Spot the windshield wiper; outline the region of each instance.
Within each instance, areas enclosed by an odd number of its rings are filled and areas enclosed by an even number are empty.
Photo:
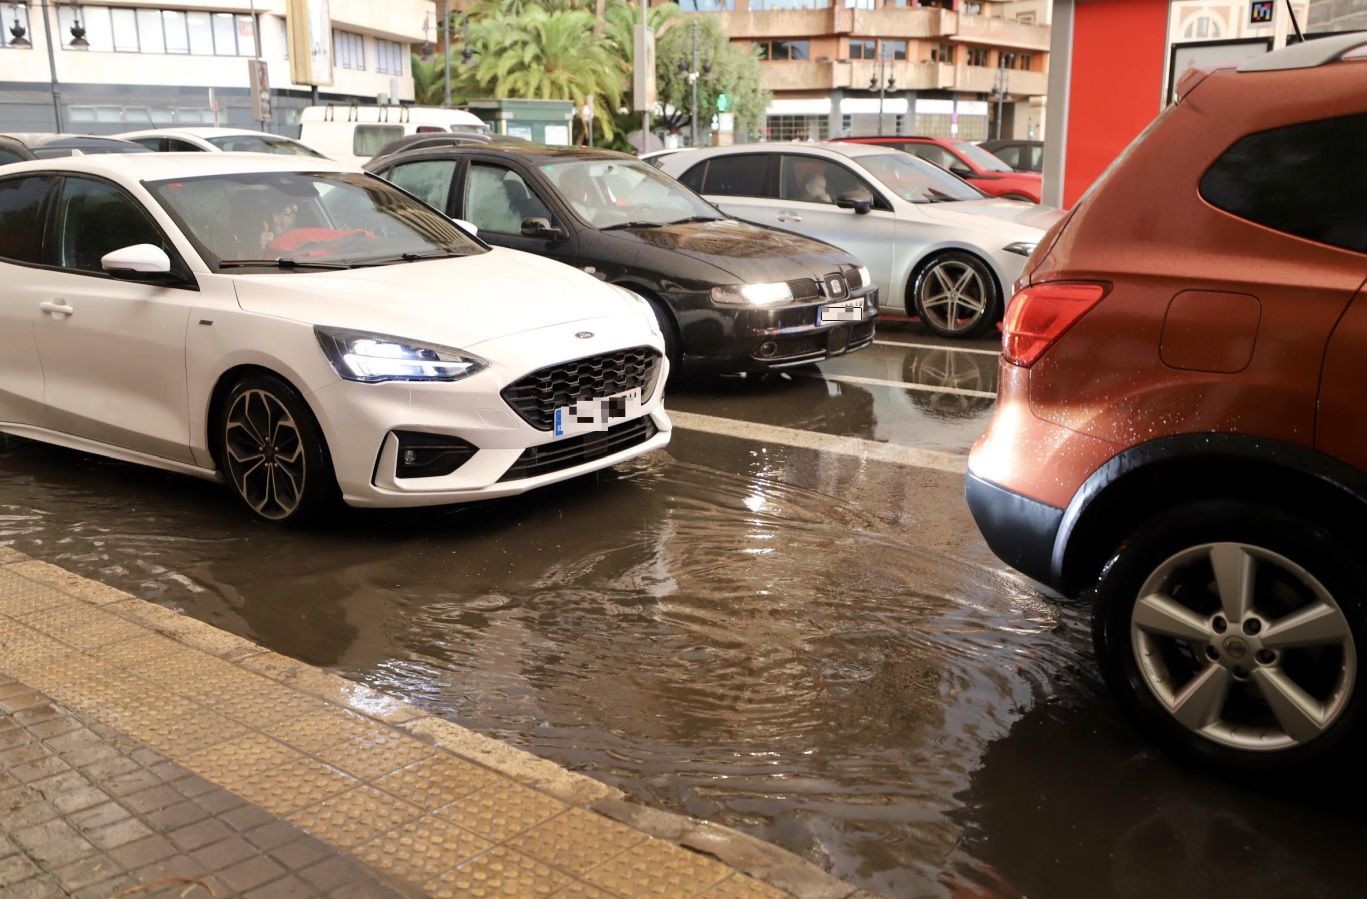
[[[724,221],[722,217],[697,215],[675,220],[668,223],[670,225],[719,221]]]
[[[645,221],[630,221],[603,227],[599,230],[603,231],[607,231],[624,229],[629,228],[651,228],[662,227],[664,223]]]
[[[460,257],[468,254],[447,250],[440,250],[431,252],[408,252],[387,256],[375,257],[356,260],[352,263],[352,267],[366,267],[390,264],[401,262],[413,262],[430,259]]]
[[[244,259],[222,260],[218,261],[218,267],[222,269],[260,266],[265,267],[274,267],[286,270],[306,268],[321,269],[347,269],[353,267],[346,263],[303,260],[282,257],[274,259]]]

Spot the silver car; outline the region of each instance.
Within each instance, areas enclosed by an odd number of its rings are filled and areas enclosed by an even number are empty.
[[[934,332],[949,338],[979,335],[1000,319],[1010,288],[1046,229],[1062,214],[1056,210],[1016,201],[988,198],[963,180],[919,158],[892,148],[844,143],[768,143],[702,149],[664,157],[659,167],[737,218],[792,231],[839,246],[859,258],[870,271],[886,307],[902,304]]]

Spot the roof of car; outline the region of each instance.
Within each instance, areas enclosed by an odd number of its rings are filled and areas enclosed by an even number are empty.
[[[505,144],[471,144],[466,146],[446,145],[431,147],[419,147],[409,150],[401,150],[393,154],[375,159],[372,163],[382,162],[387,165],[400,158],[439,156],[450,153],[463,154],[472,152],[521,158],[537,164],[552,160],[581,158],[586,159],[610,158],[615,159],[635,159],[628,154],[606,149],[565,146],[550,146],[534,144],[519,145]]]
[[[1239,63],[1237,67],[1239,72],[1277,71],[1290,69],[1313,68],[1339,61],[1360,48],[1367,47],[1367,30],[1300,42],[1269,53],[1252,57]]]
[[[15,140],[28,147],[40,147],[63,142],[98,141],[103,142],[124,143],[128,142],[114,136],[106,135],[92,135],[65,133],[26,132],[0,132],[0,137]]]
[[[247,153],[170,152],[155,153],[106,154],[20,162],[5,167],[5,174],[17,173],[27,170],[60,170],[101,175],[117,180],[136,181],[275,171],[326,172],[355,170],[350,166],[327,159]]]
[[[885,154],[889,152],[883,145],[832,141],[800,142],[768,142],[748,144],[735,144],[724,147],[697,148],[699,159],[704,155],[718,155],[729,152],[766,153],[771,152],[799,152],[815,150],[825,151],[853,158],[854,157]]]
[[[191,136],[205,139],[217,137],[248,136],[293,140],[283,136],[251,129],[243,129],[202,126],[193,126],[189,127],[177,127],[155,128],[123,133],[117,136],[124,138],[151,136]]]

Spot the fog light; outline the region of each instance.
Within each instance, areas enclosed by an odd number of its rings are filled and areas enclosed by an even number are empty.
[[[756,355],[762,358],[768,358],[774,356],[778,350],[777,344],[773,341],[766,341],[757,347]]]
[[[477,452],[477,447],[467,441],[453,436],[402,431],[397,431],[393,433],[400,442],[395,474],[396,478],[417,478],[446,476],[455,471]]]
[[[403,454],[403,461],[406,466],[412,466],[416,464],[418,459],[418,455],[415,450],[405,450]]]

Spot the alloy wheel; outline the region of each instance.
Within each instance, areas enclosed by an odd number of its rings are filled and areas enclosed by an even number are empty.
[[[1283,750],[1309,743],[1329,729],[1346,709],[1357,676],[1355,646],[1348,618],[1326,588],[1310,573],[1286,557],[1261,547],[1240,543],[1213,543],[1189,548],[1165,560],[1147,577],[1131,614],[1131,640],[1140,678],[1161,704],[1181,725],[1219,744],[1243,751]]]
[[[982,318],[988,308],[989,294],[981,274],[972,266],[959,260],[945,259],[934,264],[921,280],[919,303],[921,313],[937,330],[956,333],[971,330]]]
[[[294,514],[303,500],[307,470],[304,447],[298,425],[282,401],[266,390],[248,389],[237,395],[226,417],[224,444],[228,474],[239,493],[257,514],[272,520],[283,520]]]

